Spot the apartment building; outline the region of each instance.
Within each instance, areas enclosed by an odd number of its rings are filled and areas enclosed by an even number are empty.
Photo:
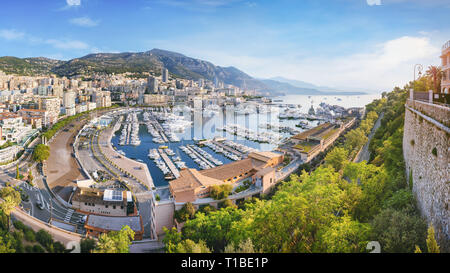
[[[7,112],[2,112],[4,113],[0,113],[0,146],[9,141],[16,143],[21,143],[25,138],[29,136],[32,131],[32,125],[25,125],[22,119],[22,117],[16,114]]]
[[[441,84],[441,93],[450,94],[450,39],[449,41],[445,43],[442,47],[441,59],[442,65],[442,70],[443,74]]]
[[[48,126],[57,122],[61,110],[60,105],[60,99],[56,97],[40,97],[39,100],[39,109],[42,110],[46,110],[48,113],[48,123],[44,124],[44,126]]]

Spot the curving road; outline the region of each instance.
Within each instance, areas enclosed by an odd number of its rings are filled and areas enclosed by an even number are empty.
[[[384,115],[384,111],[383,113],[381,113],[376,122],[371,132],[368,137],[368,141],[367,142],[362,149],[357,159],[356,160],[357,163],[364,161],[368,162],[370,158],[369,144],[370,144],[372,138],[376,131],[379,127],[381,123],[381,119],[382,119]]]

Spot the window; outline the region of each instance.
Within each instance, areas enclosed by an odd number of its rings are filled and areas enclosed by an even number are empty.
[[[113,209],[116,209],[116,207],[117,206],[113,205]]]
[[[105,208],[108,208],[108,205],[105,205]]]

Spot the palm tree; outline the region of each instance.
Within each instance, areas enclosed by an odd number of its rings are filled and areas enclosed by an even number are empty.
[[[9,232],[10,224],[10,215],[21,202],[21,198],[20,193],[15,190],[11,187],[5,187],[7,188],[3,188],[0,192],[0,196],[3,200],[4,201],[0,200],[0,209],[4,212],[7,217],[8,230]]]
[[[434,93],[439,93],[440,91],[440,85],[443,74],[441,67],[431,65],[430,67],[429,65],[427,72],[426,70],[426,75],[430,77],[431,77],[433,84],[433,89]]]

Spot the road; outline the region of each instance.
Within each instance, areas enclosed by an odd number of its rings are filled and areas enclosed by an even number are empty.
[[[103,170],[109,173],[118,179],[128,181],[131,189],[136,189],[139,194],[135,194],[138,210],[138,211],[142,218],[144,227],[144,238],[150,238],[151,234],[151,223],[152,219],[151,214],[152,197],[151,192],[148,192],[139,182],[123,173],[118,169],[106,160],[106,159],[100,151],[100,146],[105,147],[106,143],[99,142],[99,131],[97,131],[90,142],[90,146],[91,146],[96,156],[98,156],[93,158],[101,165]],[[112,170],[115,174],[110,171]],[[118,176],[117,178],[116,173]]]
[[[381,119],[383,118],[384,114],[385,113],[381,113],[374,126],[372,129],[372,130],[368,137],[368,140],[362,149],[357,159],[356,160],[357,163],[364,161],[368,162],[370,158],[370,154],[369,147],[371,140],[373,137],[376,131],[379,127],[381,124]]]
[[[285,179],[291,174],[298,169],[301,164],[303,163],[301,159],[300,158],[296,158],[286,166],[280,171],[276,172],[276,181],[280,181]]]

